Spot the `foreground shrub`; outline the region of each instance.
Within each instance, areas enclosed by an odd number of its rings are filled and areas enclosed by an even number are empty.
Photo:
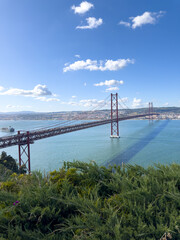
[[[44,176],[39,172],[35,172],[30,176],[13,174],[7,182],[1,183],[0,198],[0,237],[6,239],[20,240],[43,239],[78,240],[82,239],[87,240],[109,240],[114,239],[118,240],[137,239],[160,239],[165,234],[173,239],[180,239],[180,165],[176,164],[169,166],[165,166],[159,165],[145,169],[139,166],[132,166],[128,165],[123,168],[118,166],[106,168],[98,166],[94,162],[90,163],[77,162],[72,163],[68,162],[58,171],[51,172],[50,175]]]

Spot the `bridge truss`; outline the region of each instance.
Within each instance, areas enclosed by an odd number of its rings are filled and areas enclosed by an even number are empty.
[[[158,114],[153,112],[153,107],[152,103],[149,103],[149,111],[148,113],[136,115],[120,117],[118,114],[118,95],[117,93],[115,94],[111,94],[111,117],[112,118],[103,120],[87,122],[83,123],[74,124],[66,126],[61,126],[36,130],[24,132],[22,132],[22,134],[19,130],[17,135],[9,136],[0,138],[0,149],[1,149],[17,145],[18,146],[19,160],[19,167],[25,166],[28,172],[30,173],[31,171],[30,149],[30,145],[34,143],[34,142],[38,140],[43,139],[50,137],[77,131],[84,129],[90,128],[107,124],[111,124],[111,137],[114,138],[118,138],[119,136],[119,121],[122,121],[132,119],[145,117],[149,116],[149,119],[153,119],[154,114],[155,115],[160,115]]]

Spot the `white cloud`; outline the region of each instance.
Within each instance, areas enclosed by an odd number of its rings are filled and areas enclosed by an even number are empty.
[[[78,97],[77,96],[73,96],[70,98],[74,99]]]
[[[164,105],[165,107],[169,105],[169,103],[167,101]]]
[[[32,108],[32,106],[28,106],[16,105],[6,105],[6,108],[17,109],[21,109]]]
[[[156,24],[158,19],[158,18],[162,17],[165,13],[164,11],[154,12],[149,12],[147,11],[145,12],[141,15],[134,17],[130,17],[131,23],[123,21],[120,21],[119,24],[122,25],[126,26],[127,27],[132,27],[130,28],[134,29],[138,27],[141,27],[142,25],[149,24]]]
[[[101,100],[93,99],[83,99],[79,101],[71,101],[65,102],[61,102],[59,103],[69,105],[82,107],[89,108],[103,107],[101,106],[105,107],[109,106],[110,108],[110,101]]]
[[[45,102],[59,102],[60,100],[56,98],[52,98],[42,97],[38,97],[35,99]]]
[[[84,70],[97,71],[97,70],[104,71],[108,70],[111,71],[116,71],[125,67],[129,64],[134,64],[134,60],[132,59],[120,59],[113,61],[115,60],[106,60],[105,62],[101,61],[97,62],[99,61],[95,60],[87,59],[86,61],[82,60],[81,61],[77,61],[64,67],[63,71],[65,72],[70,71]]]
[[[76,54],[75,56],[76,58],[80,58],[80,55]]]
[[[80,105],[79,104],[79,103],[71,101],[70,101],[66,103],[65,101],[65,104],[76,106]]]
[[[86,18],[87,24],[88,25],[81,26],[77,26],[76,29],[92,29],[96,28],[101,25],[102,25],[103,21],[101,18],[97,19],[94,17],[88,17],[90,18]]]
[[[163,14],[161,12],[157,13],[150,12],[146,12],[144,13],[140,16],[134,17],[132,17],[132,23],[133,21],[132,28],[135,29],[137,27],[139,27],[146,24],[155,24],[157,20],[158,17],[161,17],[159,16]]]
[[[121,79],[120,81],[114,80],[107,80],[104,82],[102,82],[94,84],[94,86],[109,86],[118,85],[122,85],[124,83]]]
[[[134,98],[133,100],[132,107],[135,108],[142,106],[142,99],[140,99]]]
[[[98,107],[99,106],[100,107],[105,104],[105,100],[90,99],[84,99],[79,101],[79,105],[85,107]]]
[[[27,90],[15,88],[12,88],[4,92],[1,92],[0,95],[14,95],[19,96],[17,95],[26,96],[34,96],[32,97],[45,96],[52,95],[52,94],[48,89],[46,85],[43,85],[39,84],[35,86],[33,90]]]
[[[123,103],[128,102],[128,97],[123,97],[125,98],[118,99],[119,104],[120,103]]]
[[[37,85],[36,85],[32,91],[33,95],[38,96],[43,96],[52,95],[51,91],[48,89],[46,85],[43,85],[39,84]]]
[[[111,60],[107,60],[104,67],[100,67],[100,70],[103,71],[108,70],[112,71],[116,71],[123,68],[129,64],[129,63],[134,64],[134,60],[128,59],[119,59],[115,61]]]
[[[129,22],[121,21],[118,23],[121,25],[123,25],[127,27],[131,27],[131,24]]]
[[[87,86],[87,84],[88,83],[84,82],[84,86]]]
[[[73,5],[71,8],[73,11],[74,9],[74,13],[77,14],[83,14],[90,10],[90,9],[94,7],[95,6],[91,3],[86,1],[82,1],[84,2],[80,2],[82,3],[78,6]]]
[[[43,101],[49,102],[54,101],[60,101],[59,99],[55,98],[54,97],[58,95],[52,93],[47,87],[48,86],[39,84],[35,86],[34,89],[30,90],[27,90],[15,88],[10,88],[9,90],[2,92],[0,92],[0,95],[18,96],[32,97],[38,100]],[[54,98],[47,98],[47,96],[54,96],[52,97]]]
[[[94,84],[94,86],[107,86],[109,87],[105,90],[106,92],[113,91],[117,91],[120,89],[116,86],[121,85],[124,83],[121,79],[120,81],[114,80],[107,80],[104,82],[102,82]]]
[[[73,63],[68,66],[66,66],[63,70],[64,72],[71,71],[75,71],[84,69],[92,71],[94,70],[98,70],[97,62],[95,59],[94,61],[89,59],[85,60],[87,61],[80,60],[82,61],[77,61]]]
[[[4,90],[4,87],[0,86],[0,92]]]
[[[120,89],[117,87],[110,87],[105,90],[106,92],[113,91],[118,91]]]

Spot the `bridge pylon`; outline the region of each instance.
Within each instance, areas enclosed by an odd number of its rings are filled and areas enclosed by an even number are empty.
[[[118,111],[118,93],[114,94],[111,94],[111,136],[109,137],[114,138],[119,138],[119,126]]]
[[[20,136],[19,139],[18,147],[19,161],[19,166],[20,168],[24,166],[29,174],[30,174],[31,170],[30,157],[30,146],[29,135],[29,131],[27,131],[27,135],[26,142],[21,143],[20,140]],[[18,133],[19,136],[21,134],[19,130]]]
[[[153,106],[153,102],[151,102],[151,110],[152,114],[154,111]],[[152,116],[152,122],[153,120],[153,114]]]
[[[151,119],[153,122],[153,115],[150,115],[151,114],[152,114],[154,110],[153,109],[153,102],[149,102],[149,122]]]

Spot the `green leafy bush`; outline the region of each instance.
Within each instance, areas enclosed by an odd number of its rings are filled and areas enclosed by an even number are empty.
[[[0,237],[6,239],[21,240],[46,239],[54,240],[58,239],[67,240],[115,240],[140,239],[151,240],[159,239],[166,233],[166,238],[171,237],[176,240],[180,238],[180,165],[174,164],[168,166],[158,165],[145,169],[139,166],[134,166],[128,165],[122,168],[117,166],[107,168],[98,166],[94,162],[86,163],[76,161],[72,163],[68,162],[60,169],[52,172],[48,175],[44,176],[39,172],[33,172],[32,175],[14,174],[6,181],[1,183],[0,198]]]

